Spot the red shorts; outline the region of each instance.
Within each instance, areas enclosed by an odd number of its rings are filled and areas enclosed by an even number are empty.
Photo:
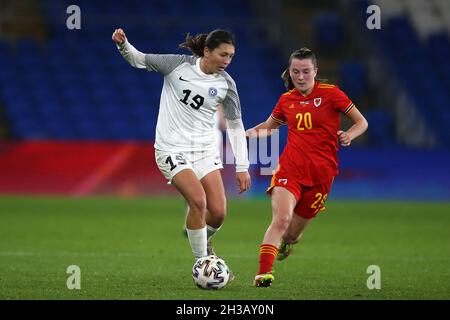
[[[295,196],[297,203],[294,209],[294,213],[303,218],[308,219],[312,219],[321,211],[325,210],[325,202],[331,189],[334,177],[328,181],[317,185],[309,186],[302,185],[296,178],[280,170],[273,175],[270,185],[266,193],[270,195],[274,187],[282,187],[287,189]]]

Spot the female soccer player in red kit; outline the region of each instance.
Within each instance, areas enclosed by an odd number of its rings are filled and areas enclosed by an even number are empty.
[[[320,82],[315,79],[318,70],[317,61],[313,52],[305,47],[291,53],[288,67],[282,76],[289,91],[282,95],[272,113],[266,121],[246,131],[249,138],[270,135],[271,131],[284,124],[288,124],[288,140],[286,146],[279,159],[279,165],[273,176],[267,193],[271,195],[272,213],[272,221],[267,230],[260,248],[259,267],[254,283],[258,287],[269,287],[273,281],[272,268],[275,258],[282,260],[291,253],[293,245],[299,241],[303,231],[309,222],[320,211],[325,209],[324,204],[329,194],[334,177],[338,174],[338,144],[344,147],[350,146],[351,141],[366,131],[368,123],[349,98],[337,86]],[[340,130],[340,113],[346,115],[354,124],[346,131]]]

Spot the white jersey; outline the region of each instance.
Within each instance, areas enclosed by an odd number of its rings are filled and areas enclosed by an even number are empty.
[[[239,99],[235,83],[231,77],[225,72],[210,74],[205,74],[200,68],[200,58],[195,56],[166,54],[145,54],[145,63],[147,70],[160,72],[164,77],[164,83],[161,95],[159,112],[156,130],[155,149],[174,152],[193,151],[200,151],[216,149],[216,129],[214,115],[219,104],[223,105],[224,115],[227,120],[241,119],[241,112]]]

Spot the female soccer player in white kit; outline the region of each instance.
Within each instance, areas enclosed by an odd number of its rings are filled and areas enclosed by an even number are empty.
[[[245,132],[242,121],[239,97],[234,80],[224,70],[230,64],[235,52],[235,38],[230,32],[223,30],[214,30],[208,34],[188,35],[185,42],[179,46],[189,49],[194,55],[156,54],[145,54],[139,51],[129,43],[122,29],[115,29],[112,38],[123,57],[134,67],[160,72],[164,77],[164,82],[160,100],[160,107],[156,129],[155,150],[155,158],[160,171],[177,189],[189,205],[189,210],[186,220],[187,233],[193,254],[197,258],[208,255],[207,242],[223,223],[226,215],[226,197],[220,171],[223,167],[219,151],[217,150],[214,115],[219,104],[222,104],[227,126],[227,131],[236,162],[236,180],[241,194],[250,187],[249,165]]]

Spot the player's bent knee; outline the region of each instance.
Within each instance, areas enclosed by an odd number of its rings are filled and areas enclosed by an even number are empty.
[[[207,205],[206,198],[204,197],[198,196],[191,199],[188,199],[188,203],[191,210],[203,213],[206,213]]]
[[[213,216],[215,220],[217,220],[221,222],[225,219],[226,215],[226,207],[224,206],[209,206],[208,211],[210,212],[211,216]]]
[[[290,217],[277,217],[273,222],[273,227],[282,232],[283,232],[288,229],[289,225],[291,220]]]

